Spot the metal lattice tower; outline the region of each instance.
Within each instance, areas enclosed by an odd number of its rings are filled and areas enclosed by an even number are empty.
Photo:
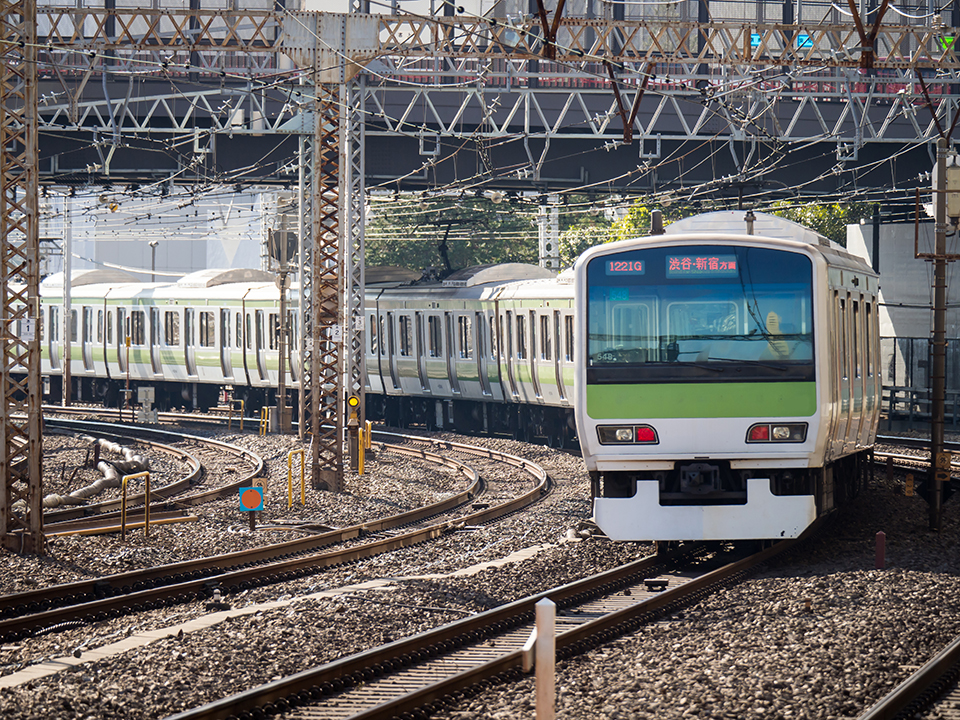
[[[43,551],[42,518],[42,460],[39,328],[34,324],[39,316],[38,225],[36,0],[17,2],[0,2],[0,41],[3,45],[3,64],[0,70],[0,204],[0,293],[3,316],[0,331],[2,354],[0,381],[3,387],[2,420],[2,451],[0,455],[0,539],[7,548],[36,554]]]

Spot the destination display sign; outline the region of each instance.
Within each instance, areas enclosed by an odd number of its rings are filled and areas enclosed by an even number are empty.
[[[738,264],[736,255],[698,255],[667,255],[666,260],[666,277],[671,278],[702,278],[737,277],[739,273]]]

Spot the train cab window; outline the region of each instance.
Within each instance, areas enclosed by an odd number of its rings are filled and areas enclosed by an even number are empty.
[[[468,316],[458,316],[458,335],[459,357],[463,359],[469,359],[473,358],[473,338],[471,318]]]
[[[378,354],[378,345],[379,341],[378,334],[378,327],[375,314],[371,314],[369,317],[370,337],[370,352],[373,356]]]
[[[525,321],[525,316],[518,314],[516,318],[517,352],[516,357],[521,360],[527,358],[526,332]]]
[[[143,346],[146,341],[146,320],[144,311],[140,310],[135,310],[130,313],[129,321],[130,331],[131,345],[138,346]]]
[[[540,317],[540,358],[548,361],[552,359],[552,345],[549,324],[549,316],[545,315]]]
[[[209,311],[201,311],[199,314],[199,345],[202,347],[213,347],[215,344],[215,317],[213,312]]]
[[[859,345],[861,334],[859,305],[859,301],[852,301],[852,352],[854,377],[859,379],[862,375],[861,368],[861,355]]]
[[[574,356],[574,318],[571,314],[564,317],[564,358],[566,362],[573,362]]]
[[[164,342],[166,346],[179,346],[180,342],[180,319],[178,311],[166,311],[164,314]]]
[[[440,318],[437,316],[428,316],[428,352],[430,357],[440,357],[442,354],[442,340]]]
[[[76,343],[78,339],[78,314],[77,310],[70,310],[70,343]]]
[[[399,327],[400,343],[399,354],[402,356],[410,356],[412,353],[413,329],[410,315],[404,315],[399,317]]]

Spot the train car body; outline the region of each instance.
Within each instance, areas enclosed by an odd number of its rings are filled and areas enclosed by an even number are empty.
[[[783,219],[757,214],[750,234],[741,211],[701,215],[669,226],[667,234],[608,244],[588,250],[576,263],[576,314],[579,343],[575,398],[578,433],[585,463],[592,479],[595,523],[616,540],[702,540],[769,539],[798,536],[814,519],[857,491],[863,454],[874,442],[880,406],[879,340],[877,310],[878,277],[868,265],[814,232]]]
[[[440,281],[366,283],[367,343],[366,352],[368,414],[400,427],[418,423],[433,429],[455,429],[462,432],[500,434],[529,439],[541,438],[556,443],[572,443],[574,436],[572,403],[573,381],[573,279],[558,279],[555,273],[530,265],[503,264],[462,270]]]

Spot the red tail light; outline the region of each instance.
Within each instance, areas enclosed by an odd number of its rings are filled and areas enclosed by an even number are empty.
[[[640,426],[636,428],[636,442],[641,443],[657,443],[657,436],[655,430],[649,426]]]
[[[748,439],[752,442],[763,441],[768,441],[770,438],[770,430],[769,425],[755,425],[750,430]]]

